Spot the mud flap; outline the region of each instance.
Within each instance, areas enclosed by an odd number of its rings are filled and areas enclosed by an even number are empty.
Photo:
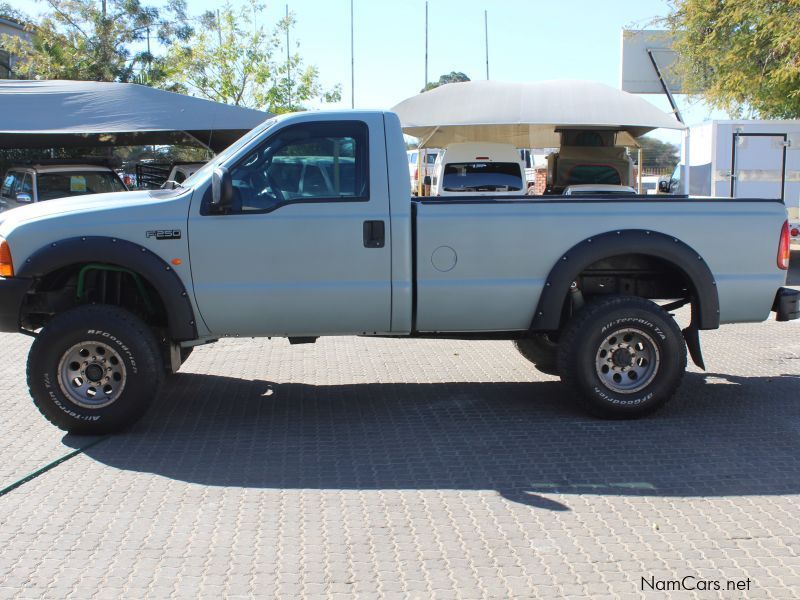
[[[693,318],[690,326],[682,330],[683,335],[693,363],[704,371],[706,370],[702,354],[699,336],[699,331],[694,319]]]

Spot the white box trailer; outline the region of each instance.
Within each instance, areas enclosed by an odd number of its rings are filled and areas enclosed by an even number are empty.
[[[714,120],[690,127],[681,154],[681,163],[673,175],[669,185],[673,193],[687,193],[694,195],[722,197],[778,198],[784,200],[789,210],[791,221],[799,221],[798,208],[800,204],[800,120]],[[684,176],[687,158],[687,144],[690,168],[688,193]]]

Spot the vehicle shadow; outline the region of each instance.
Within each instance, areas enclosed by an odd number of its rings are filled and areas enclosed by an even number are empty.
[[[571,401],[560,382],[508,383],[399,383],[336,385],[282,384],[189,373],[170,378],[146,419],[127,433],[111,437],[85,451],[92,459],[115,468],[148,473],[202,485],[289,489],[428,489],[495,490],[509,500],[548,510],[569,510],[566,505],[541,494],[589,494],[679,496],[768,495],[800,492],[800,408],[797,401],[800,376],[754,377],[688,373],[678,395],[665,410],[650,418],[636,421],[602,421],[585,416]],[[74,447],[86,447],[87,438],[67,435],[63,442]]]

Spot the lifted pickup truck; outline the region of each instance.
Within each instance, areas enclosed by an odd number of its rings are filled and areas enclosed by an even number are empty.
[[[779,201],[694,199],[683,197],[552,197],[411,199],[400,120],[392,113],[358,111],[286,115],[264,122],[176,188],[59,200],[12,210],[0,216],[0,329],[34,335],[26,373],[35,404],[52,423],[68,431],[88,433],[114,432],[135,422],[155,397],[163,375],[175,370],[194,346],[228,336],[282,336],[297,344],[325,335],[351,335],[510,339],[540,369],[558,374],[588,411],[603,417],[633,418],[660,408],[677,390],[685,369],[687,344],[695,363],[702,364],[698,331],[717,328],[720,324],[764,320],[775,310],[778,320],[798,319],[798,294],[784,286],[789,255],[786,207]],[[669,312],[690,303],[692,323],[682,333]]]

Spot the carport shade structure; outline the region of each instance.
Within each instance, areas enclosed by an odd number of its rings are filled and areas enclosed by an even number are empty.
[[[658,128],[682,130],[686,127],[672,115],[661,110],[640,97],[597,82],[574,80],[551,80],[532,82],[476,81],[448,84],[406,99],[391,109],[399,115],[404,133],[419,138],[421,147],[442,147],[454,142],[489,142],[510,143],[519,148],[554,148],[560,146],[559,129],[584,129],[617,131],[617,145],[636,146],[635,138]]]
[[[216,152],[222,150],[255,126],[273,115],[269,113],[225,104],[134,84],[121,83],[53,80],[49,81],[0,81],[0,148],[39,148],[167,144],[183,143],[194,140]]]

